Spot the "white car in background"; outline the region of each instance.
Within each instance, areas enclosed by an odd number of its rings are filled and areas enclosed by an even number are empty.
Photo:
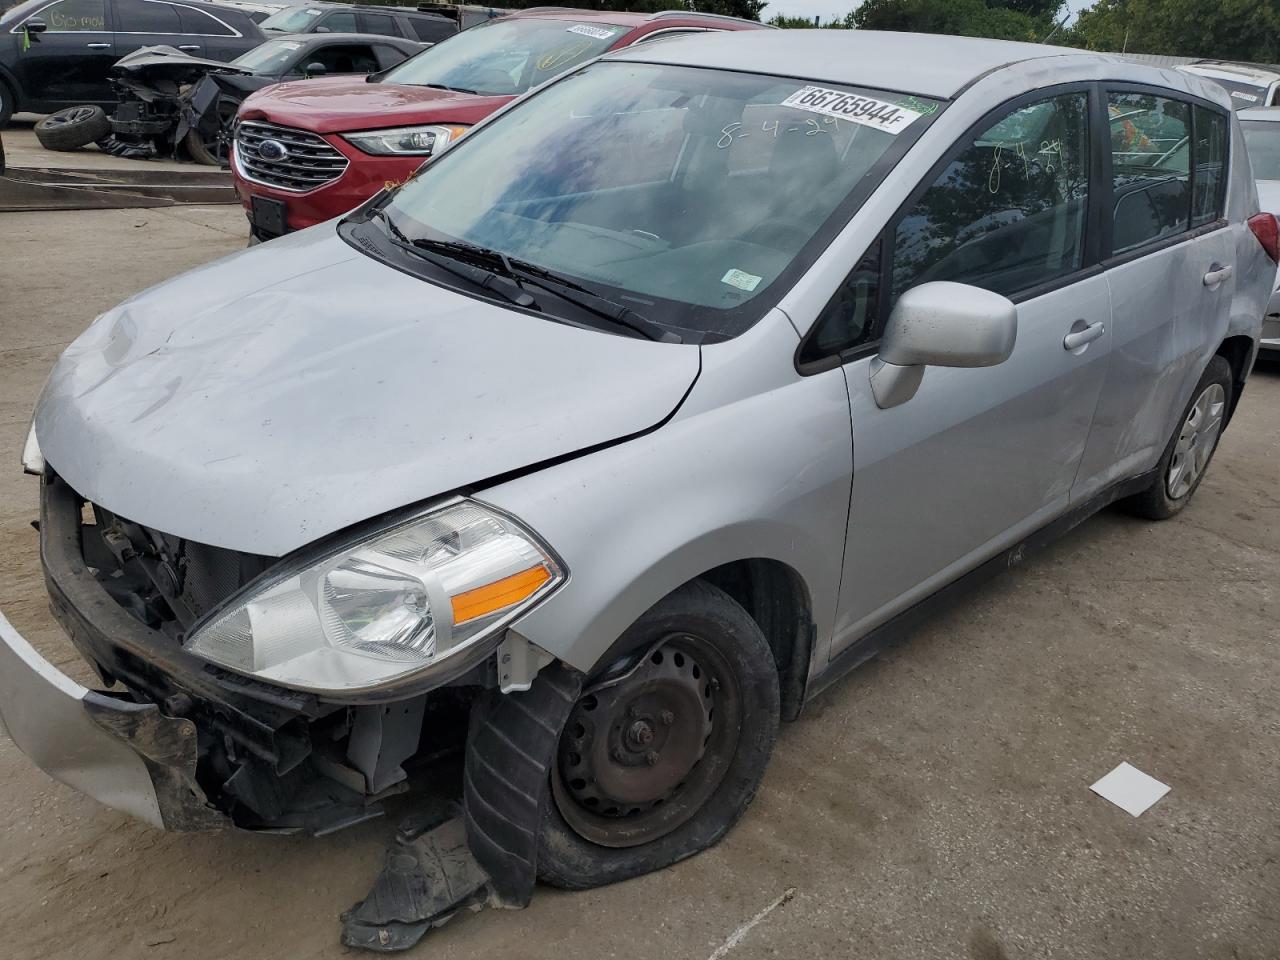
[[[1269,212],[1280,211],[1280,106],[1239,111],[1238,115],[1256,182],[1260,209]],[[1264,321],[1260,351],[1266,351],[1271,358],[1280,358],[1280,278],[1278,278]]]
[[[1213,80],[1225,88],[1231,97],[1233,109],[1237,111],[1280,104],[1280,69],[1258,65],[1206,60],[1178,66],[1180,71]]]

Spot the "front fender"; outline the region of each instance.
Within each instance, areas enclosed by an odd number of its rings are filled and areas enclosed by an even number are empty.
[[[669,422],[646,435],[478,492],[475,497],[514,514],[535,529],[566,562],[570,575],[566,586],[514,625],[520,634],[586,674],[599,667],[614,641],[646,610],[678,586],[726,562],[756,558],[780,561],[798,573],[809,594],[817,635],[814,664],[824,664],[835,613],[844,548],[852,469],[852,439],[847,392],[839,369],[803,378],[791,366],[797,336],[782,314],[777,324],[766,320],[736,340],[703,349],[704,372],[683,406]]]

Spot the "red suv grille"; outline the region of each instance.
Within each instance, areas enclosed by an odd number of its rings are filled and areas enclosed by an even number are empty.
[[[235,139],[237,161],[241,172],[248,180],[283,190],[302,192],[310,191],[341,176],[349,163],[346,157],[318,135],[302,130],[256,121],[242,121],[237,128]]]

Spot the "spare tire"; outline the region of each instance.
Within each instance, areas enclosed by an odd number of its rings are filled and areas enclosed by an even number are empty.
[[[57,151],[71,151],[107,137],[111,131],[110,123],[103,109],[96,106],[77,106],[58,111],[45,117],[37,122],[34,129],[37,139],[44,148]]]

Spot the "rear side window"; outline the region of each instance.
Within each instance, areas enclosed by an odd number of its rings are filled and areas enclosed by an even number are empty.
[[[116,17],[116,32],[174,34],[183,32],[181,23],[177,10],[173,5],[152,0],[118,0],[115,7]]]
[[[205,12],[186,5],[175,5],[181,25],[181,32],[185,34],[209,36],[236,36],[237,32],[221,20]],[[228,11],[229,15],[235,11]]]
[[[1122,253],[1175,235],[1188,229],[1191,207],[1190,166],[1190,104],[1145,93],[1111,93],[1108,98],[1114,197],[1113,253]]]
[[[977,136],[961,144],[940,175],[903,217],[895,231],[892,270],[892,296],[920,283],[943,280],[967,283],[1009,296],[1074,272],[1082,266],[1089,176],[1087,93],[1065,94],[1015,109]]]
[[[1223,217],[1227,170],[1228,144],[1229,138],[1227,118],[1221,114],[1198,105],[1193,108],[1195,138],[1192,219],[1192,227],[1213,222]]]

